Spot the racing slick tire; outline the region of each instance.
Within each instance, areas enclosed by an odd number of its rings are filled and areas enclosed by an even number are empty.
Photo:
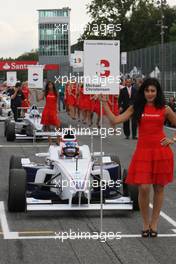
[[[126,197],[130,196],[129,195],[128,184],[125,183],[127,175],[127,170],[125,169],[124,168],[122,177],[123,181],[123,195]]]
[[[130,197],[133,202],[133,209],[134,211],[138,211],[139,210],[138,195],[138,186],[136,185],[130,185],[125,183],[125,182],[127,175],[127,171],[128,170],[124,169],[123,174],[123,195],[126,196],[130,196]]]
[[[116,155],[112,155],[110,156],[112,161],[117,163],[119,166],[118,175],[119,173],[118,178],[119,179],[121,179],[121,167],[120,158]]]
[[[10,159],[9,167],[10,171],[12,169],[22,169],[21,158],[25,158],[24,157],[12,155]]]
[[[4,121],[4,135],[6,138],[6,133],[7,127],[10,122],[10,120],[8,119]]]
[[[16,137],[15,134],[15,123],[11,122],[10,121],[6,128],[6,137],[7,141],[14,141]]]
[[[26,208],[26,174],[25,170],[21,169],[11,169],[9,173],[9,184],[8,203],[8,211],[11,212],[25,212]]]

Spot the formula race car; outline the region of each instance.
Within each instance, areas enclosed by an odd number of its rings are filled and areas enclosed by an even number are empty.
[[[25,108],[19,108],[19,110],[24,111],[28,111],[23,113],[24,115],[23,117],[19,118],[17,122],[16,123],[13,119],[9,119],[5,121],[4,126],[4,136],[6,137],[7,141],[13,141],[16,139],[31,139],[35,140],[37,138],[47,138],[47,133],[43,131],[43,126],[41,123],[41,114],[39,110],[42,107],[38,108],[37,106],[31,106],[33,107],[27,109]]]
[[[0,121],[5,121],[7,119],[11,116],[11,101],[10,97],[5,94],[0,94]]]
[[[62,136],[60,146],[51,145],[47,153],[39,153],[35,155],[44,160],[42,164],[30,161],[30,159],[23,157],[12,156],[10,160],[8,204],[8,211],[13,212],[38,211],[43,210],[98,210],[101,208],[100,201],[100,196],[102,202],[103,210],[138,210],[138,188],[133,185],[126,185],[125,179],[127,172],[125,169],[122,175],[120,162],[118,156],[106,156],[100,157],[99,153],[90,153],[90,148],[86,145],[79,146],[75,134],[66,128]]]

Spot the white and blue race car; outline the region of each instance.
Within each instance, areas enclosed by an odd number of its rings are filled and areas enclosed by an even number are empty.
[[[43,139],[47,139],[47,137],[48,133],[44,131],[44,127],[41,123],[41,114],[39,110],[44,108],[42,107],[38,107],[34,105],[32,107],[28,108],[24,108],[22,107],[18,110],[23,111],[23,115],[19,118],[17,122],[16,122],[11,118],[7,119],[4,124],[4,137],[5,135],[7,141],[14,141],[17,139],[31,139],[34,141],[38,138]],[[55,134],[53,131],[53,135],[55,136]],[[52,137],[52,133],[50,133],[51,135]]]
[[[126,171],[125,169],[122,176],[120,162],[117,156],[106,156],[100,157],[98,153],[91,153],[88,145],[79,146],[75,134],[66,129],[62,136],[60,146],[51,145],[46,153],[39,153],[35,155],[44,161],[42,163],[32,162],[29,158],[12,156],[10,162],[9,181],[8,210],[11,212],[17,212],[49,210],[99,210],[101,207],[100,201],[102,201],[103,210],[138,210],[138,190],[136,186],[128,185],[125,183]]]

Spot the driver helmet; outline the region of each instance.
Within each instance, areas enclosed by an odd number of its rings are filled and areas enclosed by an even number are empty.
[[[75,141],[64,141],[66,142],[62,142],[62,152],[61,150],[62,155],[66,156],[67,157],[75,157],[79,155],[79,147],[77,142]]]

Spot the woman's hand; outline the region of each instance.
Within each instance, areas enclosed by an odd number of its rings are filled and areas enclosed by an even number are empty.
[[[167,138],[164,138],[160,141],[162,146],[168,146],[174,143],[175,142],[171,139],[166,137]]]
[[[107,104],[108,100],[108,97],[105,95],[100,95],[99,94],[98,99],[104,103],[106,102]]]
[[[121,107],[119,107],[119,113],[121,114],[123,112],[123,108]]]

